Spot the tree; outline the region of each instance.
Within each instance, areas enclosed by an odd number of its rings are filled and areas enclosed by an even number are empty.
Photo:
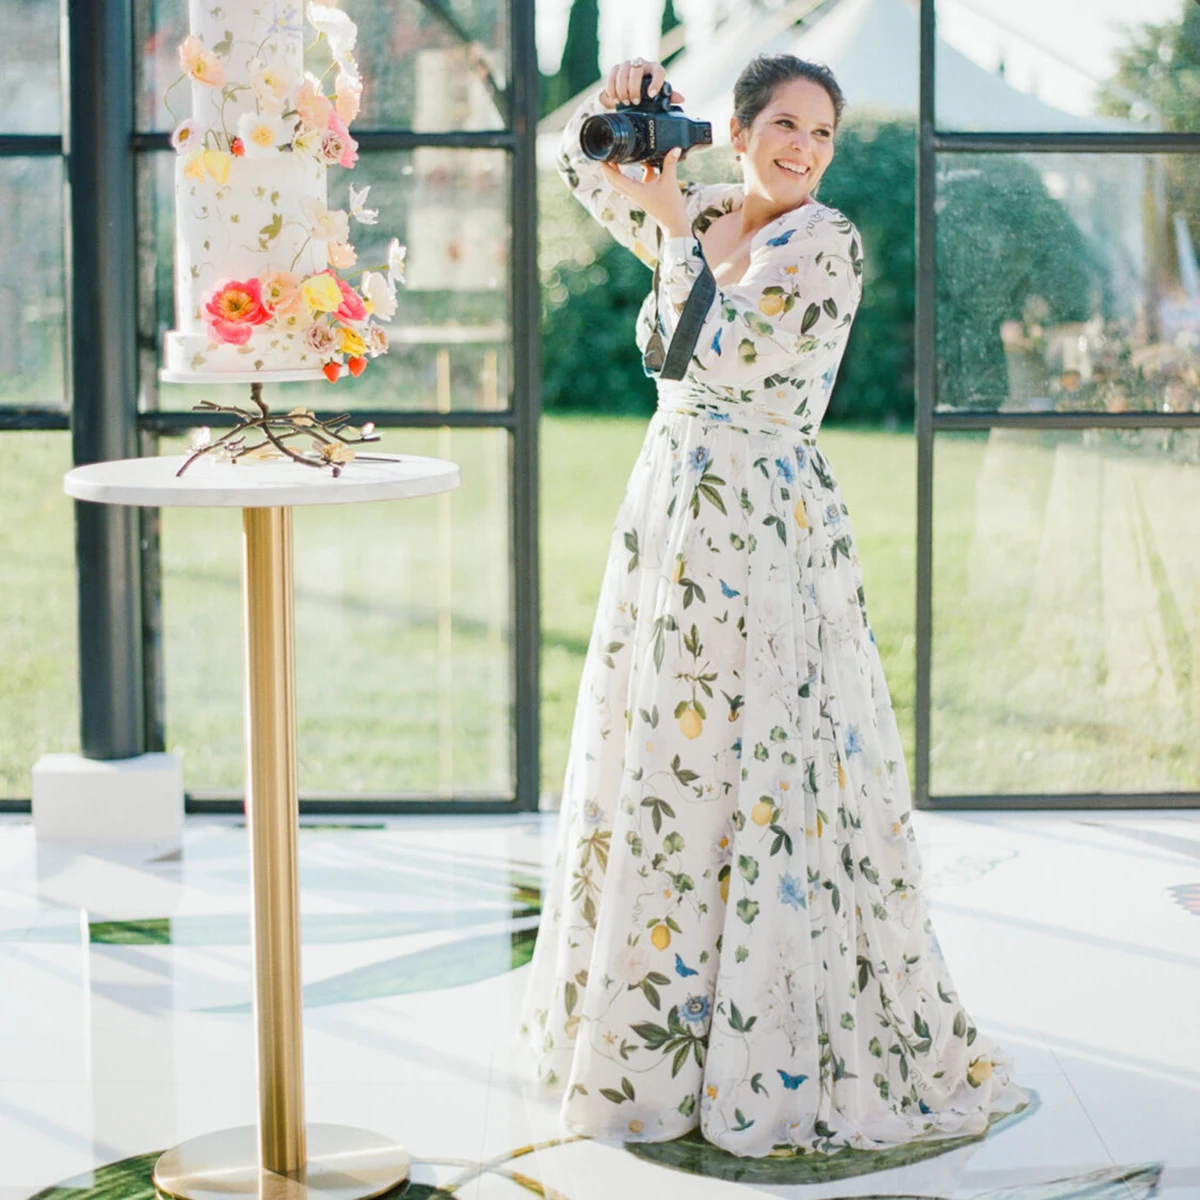
[[[1145,23],[1133,30],[1131,44],[1117,55],[1118,68],[1109,86],[1101,91],[1099,112],[1142,122],[1156,118],[1167,131],[1200,132],[1200,6],[1190,0],[1183,0],[1181,18],[1178,22]],[[1194,237],[1200,233],[1200,160],[1196,155],[1174,154],[1163,156],[1169,211],[1183,211]]]
[[[557,108],[600,79],[599,49],[599,13],[598,0],[573,0],[569,15],[566,39],[558,74],[543,78],[542,105],[543,115]]]

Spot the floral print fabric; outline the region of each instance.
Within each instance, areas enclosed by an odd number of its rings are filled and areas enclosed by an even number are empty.
[[[734,1154],[760,1156],[785,1146],[826,1153],[983,1131],[992,1113],[1012,1111],[1027,1098],[1008,1078],[1010,1060],[978,1033],[955,990],[926,915],[901,744],[867,613],[851,523],[830,467],[814,442],[861,293],[862,260],[857,230],[836,211],[812,202],[760,230],[741,283],[718,288],[685,380],[659,384],[659,403],[619,512],[573,727],[557,855],[534,959],[523,1027],[544,1083],[564,1088],[564,1121],[573,1132],[630,1139],[667,1140],[699,1126],[709,1140]],[[658,318],[664,342],[700,268],[700,247],[693,237],[656,241],[652,221],[607,187],[601,172],[576,149],[584,108],[564,133],[563,175],[586,207],[648,265],[661,253]],[[688,186],[686,198],[695,228],[740,204],[740,188]],[[651,335],[656,305],[650,296],[639,319],[639,345]]]

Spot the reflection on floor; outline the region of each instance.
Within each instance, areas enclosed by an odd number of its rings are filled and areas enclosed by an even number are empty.
[[[511,1037],[540,909],[540,883],[553,846],[555,818],[398,818],[365,826],[311,825],[301,835],[307,1118],[377,1130],[406,1145],[417,1161],[406,1198],[447,1195],[472,1200],[538,1195],[572,1200],[730,1197],[739,1192],[826,1198],[1025,1200],[1200,1198],[1200,1021],[1195,1020],[1200,947],[1200,814],[919,814],[915,816],[939,938],[974,1018],[1016,1054],[1018,1078],[1037,1094],[1029,1111],[998,1123],[983,1140],[840,1160],[735,1160],[696,1140],[636,1147],[567,1138],[558,1127],[556,1105],[524,1086],[519,1052]],[[27,818],[0,820],[0,1200],[153,1200],[149,1176],[157,1152],[187,1137],[256,1120],[254,1051],[249,1004],[248,878],[245,829],[233,821],[191,819],[182,853],[162,856],[38,846]]]

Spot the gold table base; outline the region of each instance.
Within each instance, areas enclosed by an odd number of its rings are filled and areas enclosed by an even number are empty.
[[[158,1191],[181,1200],[364,1200],[381,1195],[407,1180],[412,1160],[405,1150],[376,1134],[347,1126],[315,1124],[307,1126],[307,1163],[296,1178],[261,1169],[259,1165],[259,1130],[255,1125],[225,1130],[185,1141],[159,1157],[152,1179]]]

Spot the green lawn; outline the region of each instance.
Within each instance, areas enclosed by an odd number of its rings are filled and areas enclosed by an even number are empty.
[[[1200,452],[1183,433],[1080,435],[997,432],[940,437],[936,454],[932,776],[934,793],[1183,790],[1200,786],[1200,503]],[[452,495],[405,503],[296,513],[297,676],[302,787],[329,792],[435,791],[492,794],[506,790],[510,769],[507,447],[499,430],[393,431],[384,448],[453,458],[463,469],[464,487]],[[29,767],[42,752],[77,747],[76,620],[71,507],[60,491],[70,444],[64,433],[13,433],[0,438],[0,547],[4,586],[0,590],[0,796],[29,796]],[[555,793],[561,785],[573,706],[616,510],[646,424],[636,418],[551,418],[542,422],[542,788]],[[190,790],[238,789],[242,775],[239,520],[231,511],[169,510],[163,514],[163,645],[168,747],[182,750]],[[852,512],[870,615],[912,762],[915,558],[915,444],[910,434],[831,428],[820,439]]]

